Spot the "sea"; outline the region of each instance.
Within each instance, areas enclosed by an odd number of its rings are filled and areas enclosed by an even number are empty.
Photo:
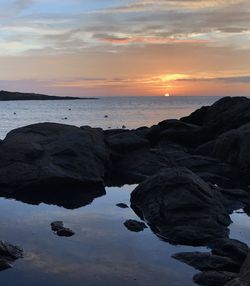
[[[121,187],[106,187],[106,195],[94,199],[92,203],[85,206],[72,209],[42,203],[37,205],[25,203],[12,199],[0,198],[0,239],[5,240],[24,249],[24,258],[15,262],[13,268],[0,272],[0,280],[2,285],[9,286],[76,286],[80,285],[93,286],[167,286],[189,286],[194,285],[192,278],[198,271],[182,263],[175,260],[171,257],[174,253],[186,251],[210,251],[203,247],[192,247],[177,245],[172,245],[160,239],[148,228],[139,233],[131,232],[124,226],[124,222],[129,219],[139,219],[131,208],[121,209],[115,205],[122,202],[130,206],[130,194],[137,185],[126,185]],[[18,101],[0,102],[0,138],[4,138],[10,130],[23,126],[40,122],[54,122],[79,126],[87,125],[104,129],[125,127],[130,129],[142,126],[151,126],[163,120],[185,116],[204,105],[210,105],[219,98],[212,97],[103,97],[98,100],[26,101]],[[250,224],[248,216],[242,212],[235,212],[231,216],[233,222],[230,227],[230,237],[250,244]],[[54,221],[63,221],[65,226],[73,230],[76,234],[71,237],[59,237],[52,232],[50,225]]]
[[[10,130],[27,125],[42,122],[54,122],[79,126],[88,125],[94,127],[100,127],[104,129],[113,128],[121,128],[124,126],[129,129],[136,128],[143,126],[150,126],[166,119],[176,119],[188,115],[196,109],[204,105],[210,105],[220,97],[196,96],[171,96],[167,97],[163,96],[146,97],[140,96],[136,97],[102,97],[97,100],[93,99],[89,100],[62,100],[56,101],[52,100],[38,101],[0,101],[0,138],[3,139]]]

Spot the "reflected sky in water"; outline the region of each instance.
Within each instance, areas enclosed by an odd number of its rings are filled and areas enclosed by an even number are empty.
[[[15,262],[12,269],[0,272],[2,285],[28,286],[61,285],[65,286],[82,285],[94,286],[105,285],[140,285],[147,286],[151,285],[186,286],[193,285],[192,276],[197,272],[190,267],[171,258],[171,254],[182,251],[190,251],[195,249],[191,247],[172,246],[158,238],[148,229],[140,233],[129,232],[123,224],[127,219],[138,219],[131,209],[120,209],[115,205],[121,202],[129,204],[130,193],[136,186],[125,186],[121,188],[107,188],[107,195],[96,199],[92,204],[75,210],[68,210],[61,207],[45,205],[33,206],[12,200],[0,199],[0,227],[1,239],[23,247],[25,252],[25,258]],[[63,220],[65,225],[75,231],[76,235],[70,238],[58,237],[50,230],[50,223],[56,220]],[[196,248],[204,252],[204,248]]]

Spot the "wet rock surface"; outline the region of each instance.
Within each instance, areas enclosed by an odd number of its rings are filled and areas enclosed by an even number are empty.
[[[146,224],[145,223],[130,219],[131,220],[127,220],[124,224],[127,229],[134,232],[138,232],[142,231],[146,228],[147,228]]]

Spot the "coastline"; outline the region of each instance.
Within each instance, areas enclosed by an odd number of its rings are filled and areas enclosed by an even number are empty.
[[[132,130],[123,128],[104,130],[87,126],[78,127],[69,125],[53,123],[39,123],[12,130],[0,144],[0,190],[2,196],[33,204],[46,203],[75,209],[90,203],[94,198],[105,195],[105,186],[121,186],[125,184],[139,184],[131,194],[131,207],[140,221],[129,221],[125,224],[131,231],[142,232],[146,226],[159,238],[172,244],[208,247],[212,251],[205,254],[195,252],[175,254],[173,257],[202,271],[194,278],[197,283],[211,281],[230,281],[234,279],[243,279],[241,269],[245,269],[248,263],[249,249],[247,245],[229,238],[230,213],[242,207],[247,214],[250,203],[250,196],[248,191],[249,181],[248,173],[250,164],[249,156],[250,100],[244,97],[226,98],[221,99],[210,106],[205,106],[195,111],[190,115],[180,119],[165,120],[151,127],[142,127]]]

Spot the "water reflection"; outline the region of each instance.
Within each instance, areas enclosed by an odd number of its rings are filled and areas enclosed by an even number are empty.
[[[92,204],[77,209],[71,210],[56,206],[41,204],[37,206],[26,204],[12,200],[0,199],[0,228],[1,238],[15,244],[20,245],[24,248],[25,258],[17,262],[13,269],[1,272],[1,280],[4,285],[39,285],[63,285],[67,286],[78,285],[89,285],[93,286],[106,285],[153,285],[157,280],[157,285],[167,285],[171,286],[184,285],[188,286],[193,285],[192,276],[196,273],[193,269],[171,258],[171,254],[182,251],[191,251],[195,248],[169,245],[161,241],[148,229],[140,233],[134,233],[127,230],[123,224],[127,219],[139,219],[130,208],[122,209],[115,205],[121,202],[129,205],[130,193],[136,186],[125,186],[121,188],[107,188],[107,195],[94,200]],[[75,236],[68,238],[59,237],[51,232],[50,223],[57,220],[62,220],[66,226],[72,228],[76,232]]]
[[[6,197],[12,198],[25,203],[34,205],[38,205],[41,203],[45,203],[49,205],[54,205],[63,207],[67,209],[74,209],[82,207],[92,203],[95,198],[102,196],[106,194],[104,187],[94,187],[92,186],[88,187],[80,188],[76,186],[65,186],[65,188],[50,188],[46,187],[42,188],[31,188],[33,189],[10,194]]]

